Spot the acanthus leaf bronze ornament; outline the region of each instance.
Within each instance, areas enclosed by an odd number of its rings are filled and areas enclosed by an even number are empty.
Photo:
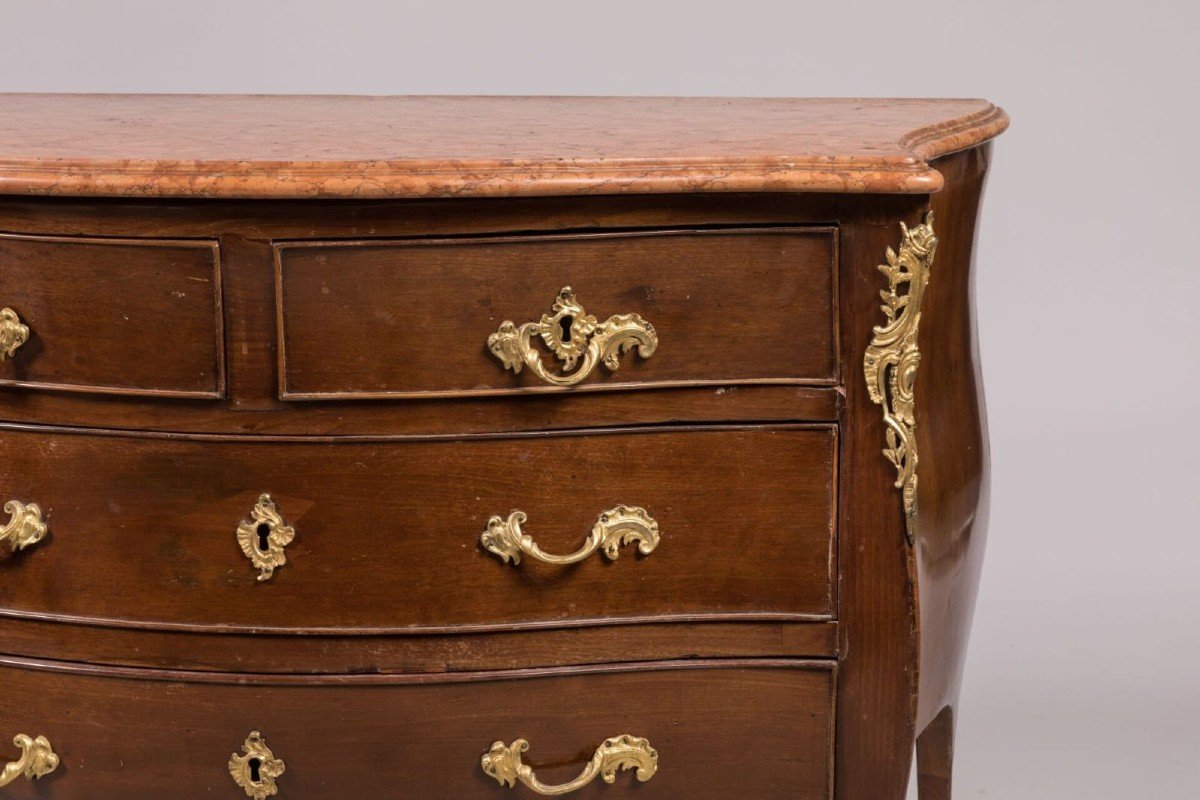
[[[523,511],[514,511],[506,518],[496,515],[490,518],[486,529],[480,537],[482,546],[506,563],[520,564],[524,555],[546,563],[564,565],[578,563],[600,549],[609,560],[617,560],[620,546],[638,542],[638,551],[645,555],[652,553],[660,541],[659,525],[644,508],[621,505],[603,512],[593,527],[586,542],[579,550],[567,555],[554,555],[544,552],[534,541],[532,537],[522,532],[521,525],[528,520]]]
[[[7,763],[0,771],[0,787],[6,786],[22,776],[31,781],[45,776],[53,772],[60,763],[59,757],[53,750],[50,743],[45,736],[31,737],[25,734],[19,734],[14,737],[13,744],[21,750],[21,755],[17,761]]]
[[[553,304],[552,313],[544,314],[538,322],[529,322],[518,326],[510,320],[504,321],[496,332],[490,335],[487,342],[490,351],[509,369],[518,374],[527,366],[543,381],[556,386],[572,386],[581,382],[602,362],[610,371],[619,369],[619,355],[636,347],[639,357],[649,358],[657,349],[658,339],[654,327],[635,313],[615,315],[601,322],[586,312],[568,285],[562,289]],[[537,335],[562,363],[566,374],[552,372],[544,366],[541,354],[531,341]]]
[[[24,504],[15,500],[10,500],[3,505],[4,512],[11,515],[10,519],[0,530],[0,542],[7,542],[14,552],[24,549],[41,541],[47,533],[47,527],[40,507],[36,504]]]
[[[11,308],[6,307],[0,310],[0,362],[14,356],[16,352],[29,338],[29,328],[23,324],[15,311]]]
[[[902,236],[899,253],[889,247],[886,252],[886,263],[877,267],[887,278],[888,288],[880,292],[883,302],[881,308],[888,322],[875,328],[872,341],[865,351],[864,366],[868,395],[872,402],[882,406],[887,447],[882,452],[897,470],[896,488],[901,489],[908,542],[913,544],[918,514],[917,489],[918,456],[915,432],[914,387],[920,357],[918,335],[923,295],[928,282],[938,240],[933,230],[933,214],[930,210],[921,224],[911,229],[901,222]]]
[[[497,740],[481,758],[481,766],[484,772],[504,786],[511,788],[519,782],[537,794],[548,796],[563,795],[577,790],[589,784],[598,776],[606,783],[613,784],[618,771],[636,769],[636,777],[639,782],[649,781],[657,771],[658,753],[645,738],[623,735],[605,740],[595,753],[581,774],[569,783],[557,785],[547,785],[538,780],[532,768],[522,762],[522,754],[529,749],[529,741],[518,739],[508,746]]]
[[[286,563],[285,549],[295,538],[295,529],[286,523],[270,495],[265,493],[260,495],[248,519],[243,520],[237,528],[236,537],[242,551],[260,573],[256,579],[260,582],[272,579],[275,570]]]
[[[249,734],[242,747],[243,754],[233,753],[230,758],[228,768],[233,780],[245,791],[246,795],[254,800],[263,800],[278,793],[277,780],[285,771],[286,767],[284,761],[275,757],[258,730]]]

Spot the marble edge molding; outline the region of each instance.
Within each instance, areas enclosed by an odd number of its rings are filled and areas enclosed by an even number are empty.
[[[723,192],[802,192],[882,194],[927,194],[939,191],[945,181],[929,161],[979,145],[1004,132],[1010,121],[1001,107],[991,104],[975,113],[910,131],[898,143],[910,156],[768,158],[764,159],[611,159],[468,161],[178,161],[91,159],[0,159],[0,195],[148,198],[249,199],[421,199]]]

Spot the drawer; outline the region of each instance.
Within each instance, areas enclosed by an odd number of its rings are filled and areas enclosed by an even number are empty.
[[[218,398],[224,395],[224,381],[220,275],[217,242],[206,240],[107,239],[0,235],[0,305],[10,310],[1,324],[9,342],[23,340],[0,364],[0,384],[52,390],[192,398]]]
[[[17,521],[36,503],[48,529],[44,538],[0,561],[0,615],[186,630],[297,632],[355,630],[414,632],[454,628],[552,627],[628,621],[725,617],[807,621],[832,617],[836,428],[826,425],[673,428],[393,441],[182,437],[0,429],[0,486]],[[577,563],[551,563],[570,554]]]
[[[289,400],[443,396],[732,383],[832,383],[835,377],[834,292],[836,228],[811,227],[668,231],[462,239],[280,243],[276,248],[279,318],[280,396]]]
[[[271,772],[280,798],[320,800],[397,797],[496,800],[542,796],[519,782],[511,788],[483,772],[485,754],[500,771],[517,763],[530,767],[533,779],[552,787],[589,777],[588,762],[600,749],[607,764],[622,755],[643,769],[618,769],[610,785],[599,775],[565,796],[582,800],[650,800],[754,798],[762,800],[827,800],[831,795],[834,671],[832,662],[772,661],[662,663],[576,670],[424,676],[338,676],[322,679],[156,672],[147,681],[135,670],[62,667],[4,659],[0,672],[6,700],[0,708],[0,760],[16,759],[12,735],[43,736],[60,764],[34,784],[20,776],[3,790],[10,799],[207,798],[246,797],[231,775],[231,755],[257,757],[259,782]],[[517,755],[492,746],[526,740],[529,749]],[[252,731],[261,737],[246,747]]]

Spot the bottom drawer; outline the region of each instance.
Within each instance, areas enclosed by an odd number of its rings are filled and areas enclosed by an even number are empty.
[[[827,800],[831,794],[834,670],[832,662],[778,661],[693,661],[595,668],[415,676],[238,676],[100,668],[0,659],[0,747],[16,734],[45,737],[61,761],[54,771],[34,783],[19,775],[2,791],[5,798],[123,798],[266,798],[274,765],[264,751],[234,770],[259,781],[244,791],[231,775],[231,754],[242,754],[253,730],[284,767],[275,780],[279,798],[411,798],[425,800],[528,798],[540,795],[520,780],[532,778],[548,789],[597,772],[588,765],[617,765],[611,785],[602,773],[569,794],[574,798],[704,799]],[[510,789],[485,773],[480,760],[491,751],[493,771],[516,782]],[[528,740],[526,752],[507,752],[492,743]],[[0,762],[17,759],[17,748],[3,747]]]

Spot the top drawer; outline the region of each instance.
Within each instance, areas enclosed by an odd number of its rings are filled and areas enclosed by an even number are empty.
[[[223,349],[218,245],[212,240],[110,239],[0,235],[0,306],[13,311],[2,324],[26,326],[17,338],[24,341],[0,365],[0,384],[56,390],[193,398],[218,398],[224,395]]]
[[[279,243],[276,247],[280,350],[280,397],[289,400],[445,396],[736,383],[832,383],[837,375],[833,316],[836,228],[807,227],[671,231],[419,240]],[[506,347],[521,371],[507,370],[500,356]],[[571,286],[575,305],[559,291]]]

